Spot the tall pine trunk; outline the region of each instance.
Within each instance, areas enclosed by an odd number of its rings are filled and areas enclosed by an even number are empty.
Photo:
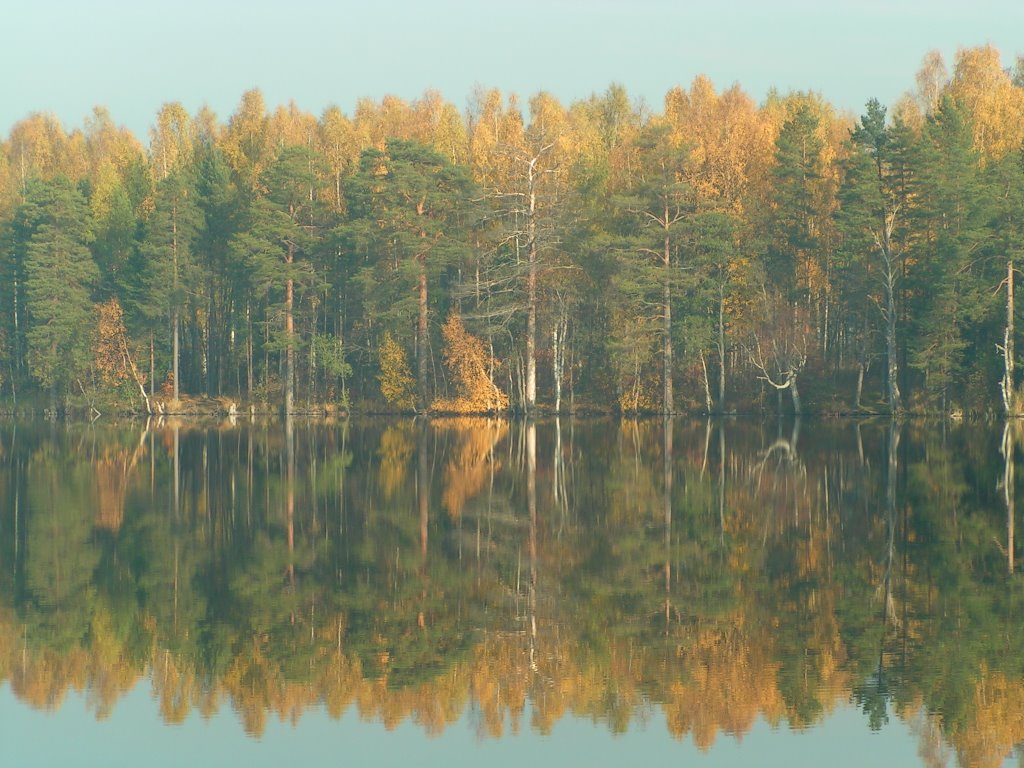
[[[173,383],[173,399],[176,404],[179,400],[179,370],[180,348],[180,320],[178,308],[175,306],[172,315],[172,329]]]
[[[427,358],[428,342],[428,299],[426,267],[421,261],[418,279],[418,315],[416,348],[417,358],[417,375],[418,395],[417,410],[425,413],[428,403],[428,362]]]
[[[178,254],[177,231],[177,209],[175,205],[172,209],[172,224],[173,294],[172,330],[173,340],[172,344],[173,348],[172,354],[173,360],[173,399],[176,404],[179,400],[180,391],[179,389],[180,327],[178,287]]]
[[[285,413],[290,414],[294,412],[294,316],[293,310],[294,298],[294,282],[289,273],[286,283],[286,300],[285,304],[286,338],[285,394]],[[286,262],[290,266],[294,260],[294,246],[289,244]]]

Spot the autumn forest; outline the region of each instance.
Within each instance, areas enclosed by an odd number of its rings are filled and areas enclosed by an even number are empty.
[[[719,91],[705,76],[667,92],[659,111],[633,100],[622,85],[566,106],[542,91],[528,99],[479,88],[463,111],[433,91],[410,103],[394,97],[361,101],[350,116],[333,107],[317,117],[292,104],[269,111],[259,90],[248,91],[226,123],[206,108],[190,115],[178,102],[163,105],[147,137],[133,136],[102,107],[70,133],[51,115],[34,113],[16,124],[0,147],[0,409],[19,412],[179,412],[206,407],[289,412],[708,412],[1020,414],[1024,383],[1016,365],[1015,281],[1024,250],[1024,62],[1005,69],[998,50],[962,49],[948,67],[938,53],[929,54],[897,104],[868,101],[859,116],[843,113],[816,92],[772,93],[758,105],[737,85]]]

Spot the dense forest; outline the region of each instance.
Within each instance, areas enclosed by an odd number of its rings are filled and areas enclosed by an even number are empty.
[[[719,93],[705,76],[667,92],[661,113],[635,102],[620,85],[566,107],[542,91],[523,104],[513,95],[480,89],[462,112],[433,91],[410,103],[393,97],[360,102],[351,117],[332,107],[317,118],[292,104],[269,112],[259,91],[248,91],[225,124],[206,108],[192,116],[177,102],[161,107],[145,144],[100,109],[70,134],[52,116],[36,113],[15,124],[0,148],[0,399],[5,409],[181,411],[198,402],[262,409],[473,412],[589,409],[621,412],[750,411],[1020,413],[1024,397],[1015,359],[1015,265],[1024,255],[1024,60],[1005,70],[998,50],[961,49],[949,71],[938,53],[927,55],[907,96],[888,108],[871,99],[859,118],[841,113],[817,93],[771,94],[758,106],[737,84]]]

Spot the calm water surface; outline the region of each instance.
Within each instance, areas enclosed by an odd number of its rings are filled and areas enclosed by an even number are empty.
[[[0,765],[456,765],[607,764],[665,759],[677,765],[1024,765],[1024,595],[1015,526],[1016,466],[1024,449],[1017,427],[874,422],[508,421],[506,420],[80,425],[0,422]]]

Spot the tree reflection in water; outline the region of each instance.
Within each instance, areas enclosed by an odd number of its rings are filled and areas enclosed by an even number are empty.
[[[322,706],[335,718],[352,707],[392,727],[408,718],[437,733],[472,708],[482,735],[499,736],[531,712],[531,727],[545,733],[564,715],[595,718],[617,733],[661,710],[672,733],[709,749],[720,734],[743,735],[759,718],[796,728],[813,728],[838,706],[854,700],[871,729],[899,717],[917,733],[924,762],[940,766],[952,752],[962,765],[996,765],[1024,739],[1024,660],[1017,651],[1021,627],[1014,535],[1018,427],[822,422],[687,421],[670,419],[646,421],[454,420],[119,425],[0,424],[0,676],[32,707],[57,708],[69,690],[85,690],[100,718],[141,678],[151,679],[164,720],[178,723],[194,709],[207,715],[230,702],[251,734],[261,733],[270,714],[297,721],[308,708]]]

